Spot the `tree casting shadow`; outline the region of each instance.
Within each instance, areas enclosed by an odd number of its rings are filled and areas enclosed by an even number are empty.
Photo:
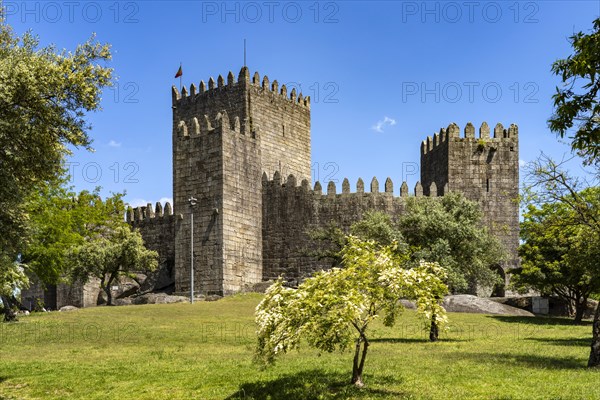
[[[402,379],[393,376],[365,375],[365,387],[359,389],[350,384],[351,373],[336,373],[315,369],[282,376],[274,380],[249,382],[241,384],[238,390],[225,399],[229,400],[244,399],[267,400],[311,399],[384,398],[396,398],[400,399],[409,396],[405,393],[384,388],[390,385],[401,385]]]
[[[571,357],[562,357],[542,356],[527,354],[497,353],[474,353],[456,352],[447,354],[446,356],[457,360],[462,360],[466,359],[473,360],[478,362],[499,365],[511,365],[524,366],[532,368],[549,369],[583,369],[587,368],[587,362]]]
[[[373,338],[368,341],[374,343],[380,342],[378,343],[421,343],[425,344],[427,343],[431,343],[428,338]],[[463,339],[439,338],[437,342],[439,343],[450,342],[466,342],[469,340]]]
[[[541,338],[525,338],[525,340],[535,341],[552,345],[563,346],[580,346],[589,347],[591,343],[592,339],[591,337],[587,338],[580,338],[576,339],[572,338],[555,338],[551,339]]]
[[[573,320],[572,318],[558,317],[542,317],[540,316],[532,317],[512,316],[502,315],[488,315],[485,317],[494,319],[503,322],[524,324],[535,325],[549,325],[572,326],[591,326],[593,321],[585,320],[578,324],[574,324]]]

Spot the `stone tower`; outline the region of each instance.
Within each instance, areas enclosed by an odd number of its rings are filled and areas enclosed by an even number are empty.
[[[180,92],[174,87],[172,91],[173,125],[173,181],[174,215],[182,215],[175,227],[175,287],[177,292],[185,292],[190,290],[191,236],[190,212],[194,213],[194,241],[193,246],[195,293],[225,295],[238,291],[246,284],[257,283],[263,279],[262,240],[262,173],[278,170],[309,181],[311,176],[310,145],[310,101],[294,90],[288,95],[286,85],[279,86],[276,80],[270,83],[266,75],[261,82],[258,72],[251,78],[247,68],[243,66],[236,80],[230,71],[226,80],[220,75],[216,82],[211,77],[207,85],[202,81],[198,87],[192,84],[189,91],[184,87]],[[189,205],[190,196],[198,199],[195,206]]]
[[[507,270],[518,265],[517,249],[519,244],[519,213],[518,206],[519,184],[518,129],[513,123],[507,130],[499,123],[495,127],[491,138],[489,126],[484,121],[479,130],[479,137],[475,138],[475,127],[469,122],[464,129],[464,137],[460,137],[460,128],[455,124],[450,125],[421,144],[421,181],[427,196],[431,183],[441,193],[445,193],[449,190],[463,193],[466,197],[479,203],[484,215],[484,221],[492,234],[500,239],[508,254],[508,259],[498,272],[506,279]],[[503,295],[501,289],[497,294]]]

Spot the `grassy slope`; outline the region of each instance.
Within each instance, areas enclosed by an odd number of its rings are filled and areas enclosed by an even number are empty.
[[[452,328],[440,343],[428,343],[419,321],[411,311],[406,311],[395,327],[390,329],[377,325],[371,331],[373,341],[367,360],[365,375],[366,389],[358,390],[346,385],[350,378],[351,354],[319,354],[305,345],[300,351],[283,356],[274,367],[261,372],[251,362],[254,339],[253,311],[260,298],[256,295],[244,295],[213,302],[86,309],[68,313],[52,313],[23,317],[18,324],[0,324],[0,399],[43,398],[70,399],[223,399],[396,398],[435,399],[462,398],[503,399],[570,398],[577,399],[600,398],[599,372],[585,370],[591,326],[572,326],[567,319],[497,317],[469,314],[450,314]]]

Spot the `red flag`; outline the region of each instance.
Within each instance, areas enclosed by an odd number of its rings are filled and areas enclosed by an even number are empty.
[[[182,75],[182,67],[180,66],[175,76],[175,78],[181,77]]]

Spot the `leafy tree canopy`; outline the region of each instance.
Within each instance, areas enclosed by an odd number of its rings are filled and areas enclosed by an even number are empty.
[[[14,35],[0,11],[0,229],[2,233],[0,239],[0,287],[14,286],[18,280],[4,281],[15,275],[6,272],[13,268],[17,255],[25,249],[29,239],[27,229],[29,217],[24,204],[33,189],[60,177],[63,159],[69,152],[69,146],[83,146],[89,149],[91,141],[88,132],[90,128],[85,119],[86,113],[100,109],[100,95],[103,88],[111,84],[112,70],[103,64],[111,58],[109,46],[96,42],[93,37],[70,52],[57,50],[54,46],[40,47],[38,38],[29,32],[19,37]]]
[[[354,344],[355,348],[353,363],[352,384],[363,386],[362,374],[369,345],[368,330],[370,322],[377,318],[383,318],[385,325],[392,326],[402,308],[399,299],[404,298],[416,300],[418,311],[425,317],[427,329],[433,323],[440,327],[446,322],[445,311],[438,302],[448,290],[444,282],[445,271],[438,264],[424,262],[414,268],[407,268],[407,256],[398,254],[396,243],[383,247],[372,241],[365,241],[350,235],[341,253],[343,267],[320,272],[307,279],[297,289],[285,288],[281,279],[275,282],[268,290],[265,297],[258,306],[256,312],[258,342],[255,359],[264,363],[272,363],[276,356],[298,347],[302,338],[312,346],[325,352],[342,351]]]
[[[600,70],[600,17],[593,21],[593,31],[587,33],[579,32],[573,35],[569,39],[573,49],[573,54],[564,59],[557,60],[552,66],[553,73],[561,77],[563,83],[562,87],[557,87],[553,97],[555,109],[554,114],[549,121],[550,129],[562,138],[573,132],[570,137],[572,149],[582,156],[587,164],[597,164],[600,160],[600,81],[598,74]]]
[[[535,289],[545,295],[555,295],[567,301],[575,311],[575,322],[581,322],[584,311],[587,307],[587,300],[591,294],[600,292],[600,269],[597,265],[597,261],[600,257],[600,242],[589,226],[576,223],[577,216],[572,208],[562,203],[546,203],[539,206],[530,204],[523,216],[524,220],[521,225],[521,238],[524,242],[518,250],[522,260],[521,267],[513,272],[512,285],[521,290]],[[591,187],[577,194],[589,204],[595,203],[596,207],[600,206],[600,187]]]
[[[412,250],[414,260],[436,261],[447,269],[449,286],[452,293],[474,291],[476,286],[492,287],[500,279],[491,267],[500,263],[506,257],[501,243],[482,226],[482,214],[477,203],[466,199],[462,194],[450,193],[440,198],[420,197],[412,197],[408,199],[406,213],[399,221],[399,230]]]

